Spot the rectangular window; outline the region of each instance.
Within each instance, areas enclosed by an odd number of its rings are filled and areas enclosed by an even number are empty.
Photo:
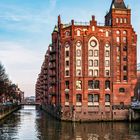
[[[109,60],[106,60],[105,62],[105,66],[108,67],[110,66]]]
[[[123,59],[123,61],[127,61],[127,56],[124,56]]]
[[[94,52],[94,56],[97,57],[98,57],[98,50],[95,50]]]
[[[69,61],[66,61],[66,67],[69,67]]]
[[[127,39],[126,37],[123,37],[123,42],[126,43]]]
[[[76,97],[76,102],[82,102],[82,95],[81,94],[77,94]]]
[[[117,62],[120,62],[120,56],[117,56]]]
[[[65,94],[65,102],[69,102],[69,94]]]
[[[98,76],[98,70],[94,70],[94,76]]]
[[[81,76],[81,70],[77,70],[76,72],[76,76]]]
[[[69,51],[66,51],[65,54],[66,57],[69,57]]]
[[[108,76],[106,77],[110,76],[110,71],[108,70],[105,71],[105,76]]]
[[[89,76],[93,76],[93,70],[89,70]]]
[[[99,102],[99,95],[98,94],[94,94],[94,102]]]
[[[69,89],[69,81],[65,81],[65,88],[68,89]]]
[[[98,67],[98,60],[94,60],[94,66],[97,67]]]
[[[81,60],[77,60],[77,66],[81,66]]]
[[[94,89],[94,82],[95,81],[92,80],[88,81],[88,89]]]
[[[93,50],[89,50],[89,56],[93,56]]]
[[[88,83],[88,89],[99,89],[100,87],[100,82],[97,80],[93,81],[95,80],[89,80]]]
[[[69,70],[66,70],[65,72],[65,76],[69,76]]]
[[[123,80],[126,81],[128,80],[127,76],[123,76]]]
[[[93,60],[89,60],[89,66],[93,66]]]
[[[93,102],[93,94],[88,94],[88,102]]]
[[[123,71],[127,71],[127,66],[123,66]]]

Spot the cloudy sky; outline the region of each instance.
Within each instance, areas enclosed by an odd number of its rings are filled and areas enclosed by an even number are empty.
[[[47,47],[51,42],[51,33],[54,27],[57,22],[57,16],[60,14],[64,23],[69,23],[71,19],[75,19],[75,21],[87,21],[87,22],[91,19],[91,15],[95,15],[97,22],[104,23],[104,17],[106,12],[109,8],[112,0],[0,0],[0,61],[3,63],[10,78],[14,83],[17,83],[22,90],[25,91],[25,96],[34,95],[34,86],[37,78],[40,71],[41,64],[42,64]],[[134,28],[138,35],[138,62],[140,62],[140,16],[139,12],[140,6],[140,0],[125,0],[126,5],[129,4],[132,10],[132,23]]]

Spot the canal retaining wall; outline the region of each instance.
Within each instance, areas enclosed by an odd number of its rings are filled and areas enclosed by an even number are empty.
[[[123,109],[108,109],[105,111],[104,112],[99,110],[92,110],[88,108],[77,108],[73,109],[68,107],[61,107],[61,110],[59,107],[48,105],[41,105],[42,109],[44,110],[52,116],[60,120],[65,121],[82,122],[89,122],[106,121],[129,121],[129,109],[121,108]]]
[[[20,109],[22,107],[19,105],[17,106],[3,107],[0,108],[0,120],[4,119],[6,117],[12,113]]]

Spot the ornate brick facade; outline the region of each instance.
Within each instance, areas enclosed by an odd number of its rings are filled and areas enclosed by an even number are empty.
[[[58,18],[58,24],[55,28],[52,34],[52,43],[49,47],[45,57],[36,87],[36,93],[40,99],[44,108],[54,116],[62,120],[83,121],[112,120],[127,120],[128,118],[129,107],[131,104],[131,99],[134,95],[134,90],[137,80],[136,62],[137,36],[131,24],[131,10],[125,6],[123,0],[113,0],[109,11],[105,17],[105,25],[102,26],[97,24],[94,15],[89,23],[79,23],[72,20],[70,24],[62,24],[60,16]]]

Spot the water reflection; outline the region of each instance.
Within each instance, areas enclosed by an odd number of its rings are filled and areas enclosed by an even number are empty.
[[[34,106],[25,106],[19,111],[18,111],[11,116],[10,116],[5,120],[0,123],[0,140],[139,140],[140,138],[140,125],[137,123],[131,123],[133,124],[125,123],[119,123],[121,122],[113,123],[81,123],[83,124],[77,123],[71,123],[63,122],[63,123],[51,118],[50,116],[43,112],[39,111],[36,110]]]

